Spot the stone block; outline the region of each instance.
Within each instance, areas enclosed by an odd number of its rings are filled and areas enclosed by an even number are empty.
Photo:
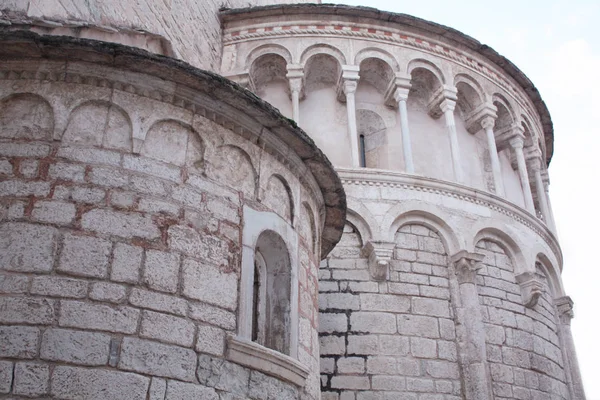
[[[152,341],[127,337],[123,339],[121,350],[121,358],[119,364],[120,369],[128,370],[146,374],[177,379],[185,381],[193,381],[195,378],[195,373],[197,360],[196,353],[192,350],[176,346],[159,343]]]
[[[49,166],[49,177],[53,180],[69,181],[78,182],[84,182],[85,178],[85,166],[73,164],[58,162]]]
[[[406,381],[407,386],[407,390],[417,392],[434,392],[434,381],[430,379],[416,378],[407,378]]]
[[[165,252],[154,250],[147,250],[146,255],[143,277],[143,281],[149,288],[165,292],[176,293],[179,280],[180,258],[179,254]]]
[[[334,373],[335,367],[335,360],[336,359],[327,357],[328,358],[321,357],[320,360],[320,373],[323,374],[330,374]]]
[[[47,325],[54,323],[55,304],[53,300],[43,298],[25,297],[0,297],[0,323],[9,324],[34,324]]]
[[[358,390],[365,390],[370,388],[369,378],[365,376],[333,376],[331,379],[331,387],[335,389]]]
[[[441,359],[451,361],[457,361],[457,352],[456,343],[452,341],[445,341],[441,340],[437,342],[438,350],[438,357]]]
[[[136,288],[133,287],[129,300],[131,304],[135,306],[152,310],[170,313],[183,316],[187,315],[187,301],[178,297]]]
[[[415,336],[429,338],[439,338],[440,336],[437,318],[427,316],[409,315],[398,315],[398,332],[403,335]]]
[[[142,321],[140,335],[142,337],[153,339],[186,347],[191,347],[193,343],[195,331],[195,325],[190,321],[184,318],[174,316],[150,311],[144,311],[142,315]]]
[[[0,394],[6,394],[10,392],[12,386],[13,376],[13,363],[8,361],[0,361]]]
[[[90,298],[94,300],[110,302],[115,303],[119,303],[126,299],[126,287],[123,285],[107,282],[96,282],[91,285],[91,289],[89,294]]]
[[[193,188],[186,186],[174,186],[172,193],[172,198],[180,202],[185,205],[190,207],[194,209],[202,209],[203,199],[202,193],[198,191]]]
[[[7,159],[0,159],[0,174],[9,176],[13,175],[13,167],[9,160]]]
[[[181,182],[181,174],[180,169],[175,166],[156,161],[148,158],[134,155],[126,154],[123,160],[123,167],[138,172],[169,180],[176,182]]]
[[[319,332],[332,333],[337,332],[339,333],[348,331],[348,319],[345,313],[319,313]]]
[[[17,395],[21,395],[29,397],[33,397],[42,396],[48,393],[49,389],[49,384],[50,370],[48,365],[44,364],[29,362],[19,362],[15,364],[14,372],[13,393]]]
[[[198,327],[198,337],[195,348],[197,352],[211,354],[211,355],[222,356],[225,350],[225,333],[222,329],[200,324]]]
[[[333,309],[344,310],[360,310],[360,297],[357,295],[346,293],[323,293],[319,295],[319,306],[320,310],[329,310]]]
[[[39,161],[35,160],[23,160],[19,165],[19,171],[21,175],[27,178],[34,178],[38,176]]]
[[[453,362],[434,360],[430,360],[425,362],[425,369],[429,376],[438,379],[454,379],[456,380],[460,378],[460,374],[458,364]]]
[[[454,340],[456,336],[456,329],[454,321],[449,319],[441,319],[441,318],[438,320],[439,324],[440,335],[442,339],[450,340]]]
[[[218,266],[208,263],[200,262],[190,259],[185,259],[183,262],[182,272],[183,292],[184,296],[193,299],[199,300],[231,310],[235,309],[237,305],[237,293],[238,279],[237,274],[233,271],[229,272]]]
[[[167,194],[165,187],[169,186],[167,183],[160,179],[150,177],[146,175],[142,176],[138,175],[132,175],[130,179],[130,183],[129,187],[134,191],[155,196],[163,196]]]
[[[414,295],[418,296],[420,292],[419,291],[419,285],[410,283],[388,282],[388,289],[390,293],[398,294],[403,295]]]
[[[392,357],[377,356],[373,357],[367,357],[367,374],[371,375],[378,374],[396,375],[397,371],[396,358]]]
[[[142,258],[143,249],[140,247],[117,243],[115,246],[113,254],[113,259],[111,273],[111,280],[119,282],[136,283],[139,281],[140,269]]]
[[[44,197],[48,196],[50,192],[50,182],[41,182],[37,181],[33,182],[26,182],[18,180],[4,180],[0,182],[0,196],[15,197],[25,197],[27,196]]]
[[[120,208],[129,208],[133,206],[135,202],[136,198],[135,194],[130,192],[116,191],[114,190],[110,192],[110,201],[111,205]]]
[[[336,270],[338,269],[332,271],[333,279],[338,281],[342,280],[355,281],[370,281],[370,276],[369,271],[365,270],[357,270],[359,269],[351,270]]]
[[[398,295],[372,294],[361,294],[360,297],[361,311],[384,311],[398,313],[408,312],[410,310],[411,302],[410,298]]]
[[[378,339],[376,335],[363,335],[359,336],[348,336],[348,350],[347,354],[352,355],[375,355],[379,353],[379,344]],[[342,345],[342,351],[345,347],[344,339],[340,337]],[[344,354],[343,350],[342,352],[338,354]],[[321,354],[323,351],[321,346]]]
[[[139,310],[129,307],[112,307],[107,305],[93,304],[75,301],[66,301],[62,300],[60,306],[59,326],[105,331],[119,333],[132,334],[137,331],[137,326],[140,314]]]
[[[168,235],[169,247],[174,250],[180,251],[189,256],[200,260],[217,265],[228,265],[228,249],[226,244],[221,239],[199,231],[190,227],[177,225],[169,228]]]
[[[406,376],[421,376],[421,365],[420,361],[412,358],[405,358],[397,359],[397,367],[399,375]]]
[[[24,223],[5,223],[0,226],[0,269],[22,272],[47,272],[52,270],[56,249],[56,241],[58,232],[55,228]]]
[[[112,246],[111,242],[99,238],[83,236],[78,236],[71,234],[65,234],[62,249],[58,266],[59,271],[81,276],[103,278],[107,276],[109,258]]]
[[[7,142],[3,142],[0,148],[0,156],[9,157],[21,157],[42,158],[48,155],[50,151],[50,146],[45,144],[29,143],[13,142],[15,143]]]
[[[189,317],[193,319],[211,324],[227,330],[234,330],[236,326],[236,317],[235,313],[204,303],[189,302]]]
[[[177,216],[179,213],[179,206],[168,202],[152,199],[142,198],[139,203],[138,208],[141,211],[153,213],[162,213]]]
[[[350,330],[355,332],[378,333],[397,333],[396,319],[394,314],[379,312],[353,312],[350,317]]]
[[[110,335],[100,333],[76,331],[56,328],[52,328],[45,331],[42,337],[42,341],[40,353],[41,358],[46,360],[92,366],[99,366],[106,365],[109,355],[110,343],[111,339]]]
[[[24,275],[14,274],[9,274],[0,272],[0,294],[15,294],[24,293],[28,290],[29,284],[29,277]]]
[[[219,396],[216,391],[212,388],[195,384],[181,382],[169,380],[165,400],[195,400],[199,399],[206,400],[218,400]]]
[[[29,359],[35,358],[37,354],[37,349],[40,333],[38,328],[22,326],[0,326],[0,357],[10,358]]]
[[[379,282],[355,282],[351,281],[347,283],[347,287],[351,292],[356,293],[375,293],[379,291]],[[327,291],[322,289],[324,282],[319,281],[319,291]],[[333,284],[337,286],[338,282],[326,282]],[[334,292],[339,290],[330,290]]]
[[[449,289],[440,287],[431,286],[427,286],[421,285],[419,291],[420,289],[420,296],[440,299],[448,301],[450,298],[450,293]]]
[[[345,340],[343,337],[335,336],[319,336],[320,346],[320,351],[321,355],[341,355],[345,353],[346,347]]]
[[[99,369],[90,369],[62,366],[56,366],[52,377],[51,394],[55,397],[67,400],[79,400],[83,399],[90,400],[146,400],[147,393],[150,379],[140,375],[124,372]]]
[[[200,384],[211,387],[216,389],[230,392],[234,395],[234,399],[240,397],[245,398],[248,391],[248,387],[250,370],[237,364],[226,361],[220,358],[216,358],[202,354],[198,358],[198,362],[197,377]]]
[[[9,219],[19,219],[24,217],[25,213],[25,209],[26,203],[22,201],[16,201],[9,205],[6,217]]]
[[[409,352],[409,338],[398,335],[379,335],[379,354],[386,355],[407,355]]]
[[[405,391],[406,387],[406,378],[399,376],[378,376],[376,375],[372,377],[372,390],[395,391]]]
[[[117,152],[105,150],[76,147],[62,147],[58,150],[57,157],[64,158],[71,160],[88,164],[102,164],[115,166],[119,166],[121,159],[121,155]]]
[[[149,216],[144,216],[137,213],[129,213],[113,211],[101,209],[95,209],[85,213],[82,217],[81,224],[84,229],[105,234],[119,236],[125,238],[132,238],[137,237],[145,239],[156,239],[160,237],[160,231]]]
[[[240,223],[240,211],[238,207],[225,202],[221,199],[213,199],[208,200],[206,205],[207,211],[214,215],[217,219],[224,220],[231,222],[236,225]]]
[[[365,359],[360,357],[342,357],[337,360],[337,372],[340,374],[363,374],[365,371]]]
[[[412,297],[412,312],[416,314],[433,316],[450,318],[449,302],[444,300],[440,300],[428,298],[422,298]]]
[[[106,195],[105,191],[99,188],[77,187],[72,189],[71,196],[72,200],[79,202],[88,204],[92,204],[99,203],[104,201]]]
[[[87,294],[88,285],[87,281],[56,276],[39,276],[33,278],[31,289],[31,293],[33,294],[56,297],[71,298],[84,298]]]
[[[150,387],[148,395],[148,400],[163,400],[165,399],[167,384],[165,379],[161,379],[159,378],[153,377],[151,381]]]

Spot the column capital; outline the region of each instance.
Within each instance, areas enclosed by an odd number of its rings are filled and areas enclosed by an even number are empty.
[[[440,102],[440,110],[441,108],[442,112],[446,113],[447,111],[454,112],[456,105],[457,104],[455,100],[446,98]]]
[[[368,258],[369,271],[371,276],[374,280],[381,281],[387,280],[389,276],[389,266],[393,256],[394,249],[396,245],[394,242],[378,241],[369,241],[363,248],[363,254],[367,256]]]
[[[497,115],[497,107],[490,102],[482,103],[474,109],[465,117],[465,121],[467,129],[472,135],[480,131],[482,128],[485,129],[484,123],[488,125],[491,120],[491,126],[493,129]]]
[[[554,302],[557,308],[559,316],[560,322],[565,325],[570,325],[571,321],[574,316],[573,307],[574,303],[570,296],[564,296],[562,297],[556,298]]]
[[[410,78],[409,76],[407,77],[398,74],[392,78],[389,83],[384,94],[384,101],[386,106],[391,107],[396,107],[400,101],[406,101],[411,87]]]
[[[529,308],[533,308],[538,302],[539,297],[543,294],[544,289],[543,280],[543,276],[538,273],[534,272],[525,272],[515,276],[516,282],[520,285],[522,297],[524,301],[524,305]]]
[[[346,95],[348,94],[355,93],[360,78],[359,73],[359,66],[347,65],[343,65],[337,84],[337,96],[339,101],[344,102],[346,101]]]
[[[528,158],[527,161],[528,166],[532,171],[537,172],[541,172],[542,168],[542,163],[541,158],[536,157],[534,158]]]
[[[485,257],[485,255],[477,253],[472,253],[465,250],[462,250],[451,256],[450,260],[455,268],[459,283],[475,283],[477,273],[482,267],[481,263]]]
[[[509,145],[515,150],[517,149],[521,149],[522,150],[524,146],[524,142],[525,138],[523,134],[515,132],[508,140]]]
[[[481,119],[480,123],[482,128],[486,130],[489,129],[493,129],[493,128],[495,124],[496,118],[495,118],[491,116],[485,116],[485,117]]]
[[[440,117],[444,112],[447,108],[442,109],[442,105],[444,102],[445,106],[444,107],[454,107],[458,98],[457,95],[458,91],[454,86],[448,85],[444,85],[439,87],[431,97],[427,105],[429,114],[432,118],[436,119]]]

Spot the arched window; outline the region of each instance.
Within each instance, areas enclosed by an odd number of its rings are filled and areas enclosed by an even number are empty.
[[[289,253],[285,243],[279,235],[272,231],[264,231],[259,237],[256,245],[255,252],[252,316],[252,341],[271,349],[289,355],[290,353],[290,344],[291,322],[290,316],[291,304],[291,265]]]

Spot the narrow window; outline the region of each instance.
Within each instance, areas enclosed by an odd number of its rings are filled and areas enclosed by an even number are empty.
[[[366,156],[365,141],[365,137],[362,133],[359,137],[359,142],[360,162],[360,167],[366,167]]]

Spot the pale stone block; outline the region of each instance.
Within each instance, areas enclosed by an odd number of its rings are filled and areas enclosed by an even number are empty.
[[[28,397],[41,396],[49,392],[49,382],[50,370],[48,365],[29,362],[19,362],[15,364],[14,374],[13,393],[19,395],[27,396]]]
[[[104,201],[106,195],[104,190],[97,188],[93,188],[77,187],[72,189],[71,196],[72,200],[83,203],[92,204],[99,203]]]
[[[330,313],[319,313],[319,332],[332,333],[337,332],[339,333],[348,331],[348,323],[347,316],[343,313],[336,314]]]
[[[396,294],[405,295],[419,295],[420,293],[418,284],[391,282],[388,282],[388,288],[389,292]]]
[[[365,372],[365,361],[363,358],[355,357],[342,357],[337,360],[337,369],[338,373],[343,374],[361,374]]]
[[[9,205],[7,213],[7,218],[10,219],[19,219],[24,217],[26,203],[21,201],[16,201]]]
[[[27,291],[29,284],[29,277],[24,275],[0,273],[0,293],[5,294],[11,294],[24,293]]]
[[[5,175],[9,175],[9,176],[13,175],[13,167],[9,160],[7,159],[0,159],[0,174]]]
[[[13,378],[13,363],[8,361],[0,361],[0,394],[5,394],[10,392],[12,384]]]
[[[334,372],[335,368],[335,359],[333,358],[327,358],[321,357],[320,360],[320,370],[321,374],[330,374]]]
[[[163,344],[152,341],[125,337],[122,343],[121,350],[121,358],[119,364],[119,368],[147,374],[178,379],[186,381],[193,381],[195,378],[195,371],[197,362],[196,357],[196,353],[192,350],[176,346]]]
[[[195,258],[201,260],[217,265],[227,265],[228,251],[226,244],[219,238],[209,235],[186,226],[177,226],[170,227],[168,231],[169,241],[169,247]]]
[[[445,360],[452,361],[457,361],[457,351],[455,342],[451,341],[437,341],[438,349],[438,357]]]
[[[379,312],[353,312],[350,317],[350,330],[356,332],[379,333],[397,333],[396,319],[394,314]]]
[[[377,336],[373,335],[368,335],[362,336],[348,336],[348,354],[365,355],[373,355],[378,354],[379,350],[379,344]],[[345,345],[343,341],[342,340],[342,344]],[[339,354],[344,354],[343,352]]]
[[[443,379],[460,379],[460,374],[458,364],[446,361],[431,360],[425,362],[425,369],[430,376],[434,378]]]
[[[421,365],[419,360],[416,360],[412,358],[402,358],[397,360],[397,366],[399,375],[406,376],[421,376]]]
[[[440,337],[437,319],[433,317],[412,315],[398,315],[398,332],[403,335],[407,335],[431,338],[438,338]]]
[[[510,384],[514,383],[513,367],[505,365],[494,363],[490,363],[490,371],[492,379],[497,382],[502,382]]]
[[[59,325],[65,327],[71,327],[104,331],[132,334],[137,330],[137,326],[140,314],[139,310],[129,307],[111,307],[106,305],[92,304],[75,301],[61,301],[60,310]]]
[[[27,359],[34,358],[37,354],[37,349],[40,333],[38,328],[22,326],[0,326],[0,357]]]
[[[19,171],[24,177],[29,178],[35,178],[38,174],[39,162],[36,160],[22,160],[19,166]]]
[[[164,400],[165,398],[167,385],[166,380],[154,377],[153,376],[151,383],[148,396],[148,400]]]
[[[58,268],[59,271],[71,273],[76,275],[103,278],[107,276],[108,262],[112,246],[111,242],[106,240],[93,237],[81,236],[77,236],[70,234],[65,234],[63,246],[60,257]]]
[[[140,247],[117,243],[114,249],[111,273],[111,279],[118,282],[137,283],[139,279],[139,274],[142,258],[143,249]]]
[[[232,310],[236,309],[237,303],[237,293],[238,277],[234,271],[226,272],[221,268],[216,265],[200,262],[190,259],[185,259],[183,262],[182,274],[183,288],[183,293],[186,297],[202,301]]]
[[[0,195],[10,197],[8,196],[23,197],[29,196],[42,197],[47,197],[50,191],[50,182],[26,182],[18,180],[5,180],[0,182]]]
[[[193,319],[215,325],[227,330],[234,330],[236,325],[236,317],[235,313],[204,303],[200,303],[190,302],[189,317]]]
[[[67,158],[67,159],[88,164],[103,164],[115,166],[119,166],[120,162],[121,156],[118,152],[98,149],[93,149],[77,147],[61,147],[58,151],[57,156],[61,158]]]
[[[111,337],[107,334],[77,331],[54,328],[45,331],[42,337],[42,341],[40,353],[41,358],[46,360],[71,363],[92,366],[97,366],[106,365],[108,360]]]
[[[150,311],[144,311],[142,315],[142,321],[140,335],[142,337],[158,340],[187,347],[191,347],[193,343],[195,330],[195,325],[187,319]]]
[[[450,300],[450,293],[449,289],[445,288],[430,286],[425,286],[421,285],[419,289],[419,294],[424,297],[428,297],[440,299],[445,300]]]
[[[370,388],[369,378],[365,376],[333,376],[331,379],[331,387],[335,389],[361,390],[365,390]]]
[[[407,390],[411,391],[420,392],[434,392],[434,381],[430,379],[416,378],[406,378]]]
[[[47,272],[52,270],[56,248],[56,240],[58,231],[54,228],[50,227],[21,223],[5,223],[0,226],[0,269],[23,272]]]
[[[454,340],[456,336],[456,329],[454,321],[449,319],[441,319],[440,317],[439,322],[440,335],[442,339],[450,340]]]
[[[361,294],[360,297],[361,311],[383,311],[399,313],[407,312],[410,310],[411,302],[409,297],[407,297],[396,295],[374,294]]]
[[[206,400],[218,400],[219,396],[214,389],[199,385],[169,380],[165,400],[195,400],[199,399]]]
[[[347,282],[347,286],[349,290],[355,293],[359,292],[368,293],[375,293],[379,291],[379,286],[378,282]],[[319,290],[323,292],[322,287],[324,282],[319,282]],[[337,285],[337,282],[330,282],[333,284]],[[335,289],[331,291],[336,291]]]
[[[221,329],[209,326],[202,326],[198,326],[198,337],[195,348],[197,352],[220,356],[224,355],[225,345],[225,332]]]
[[[114,206],[120,208],[129,208],[133,206],[136,198],[135,194],[129,192],[117,191],[110,191],[110,203]]]
[[[120,303],[125,299],[126,295],[126,287],[123,285],[107,282],[97,282],[92,284],[89,296],[92,300],[105,301],[115,303]]]
[[[172,293],[176,293],[179,280],[179,272],[180,256],[176,254],[153,250],[148,250],[146,253],[145,266],[143,276],[143,282],[147,284],[149,288],[161,291]]]
[[[450,317],[449,302],[444,300],[440,300],[428,298],[420,298],[412,297],[412,312],[416,314],[425,315],[435,316],[440,317]]]
[[[98,186],[114,187],[121,188],[125,188],[129,186],[129,175],[122,170],[111,168],[93,167],[89,176],[90,182]]]
[[[397,371],[396,358],[392,357],[374,356],[376,357],[368,357],[367,362],[367,374],[379,374],[396,375]]]
[[[319,336],[320,347],[320,351],[321,355],[341,355],[345,353],[346,346],[345,341],[343,337],[333,336]]]
[[[185,205],[195,209],[200,209],[203,202],[202,193],[198,191],[193,188],[186,186],[174,186],[172,193],[172,198],[180,202]]]
[[[25,297],[0,297],[0,323],[8,324],[12,323],[35,324],[41,324],[45,325],[52,324],[54,320],[55,304],[53,300],[43,298]]]
[[[319,294],[319,306],[320,310],[338,309],[341,310],[360,310],[360,296],[347,293],[325,293],[323,294]]]
[[[398,335],[379,335],[379,353],[383,355],[407,355],[409,352],[409,338]]]
[[[183,316],[187,315],[187,302],[183,299],[178,297],[136,288],[133,287],[129,300],[132,305],[143,308],[170,313]]]
[[[372,377],[372,390],[397,391],[404,391],[406,388],[406,378],[399,376],[376,376],[378,375]]]
[[[167,194],[165,186],[170,186],[160,179],[150,177],[146,175],[142,176],[132,175],[130,179],[130,186],[131,190],[138,192],[147,194],[155,196],[163,196]]]
[[[123,166],[128,169],[161,178],[177,182],[181,181],[180,170],[178,167],[160,162],[144,157],[134,155],[126,154],[123,160]]]
[[[216,218],[229,221],[235,224],[240,224],[240,211],[238,207],[226,203],[221,199],[210,199],[207,203],[206,207],[208,212],[212,213]]]
[[[332,270],[333,279],[338,280],[361,281],[370,281],[370,276],[367,270]]]
[[[162,213],[177,216],[179,213],[179,206],[173,204],[168,202],[152,199],[142,198],[139,203],[138,208],[141,211],[153,213]]]
[[[86,298],[88,285],[86,281],[82,280],[73,279],[57,276],[38,276],[33,279],[31,289],[31,293],[40,295],[69,298]]]
[[[85,166],[73,164],[58,162],[49,166],[49,177],[54,180],[62,180],[78,182],[84,182],[85,176]]]
[[[418,274],[414,273],[406,273],[400,272],[398,275],[398,279],[402,282],[412,284],[424,285],[428,285],[429,283],[429,276],[427,275]]]
[[[148,389],[150,379],[140,375],[130,373],[99,369],[90,369],[62,366],[56,366],[53,375],[51,389],[51,394],[56,397],[68,400],[78,400],[82,399],[91,400],[145,400]]]
[[[42,158],[48,155],[50,151],[50,146],[45,144],[27,143],[13,142],[15,143],[7,142],[3,142],[0,148],[0,156],[9,157],[19,157]]]
[[[149,216],[145,216],[135,213],[130,213],[118,212],[101,209],[95,209],[85,213],[82,217],[81,224],[84,229],[105,234],[114,235],[126,238],[140,237],[146,239],[155,239],[160,237],[160,231]]]
[[[218,390],[229,391],[238,396],[245,398],[248,391],[248,384],[251,370],[234,363],[226,361],[220,358],[215,358],[201,353],[198,358],[198,362],[197,377],[200,384],[212,387]]]

